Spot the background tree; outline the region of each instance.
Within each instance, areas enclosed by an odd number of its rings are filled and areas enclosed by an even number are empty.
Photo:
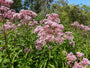
[[[80,7],[81,6],[75,5],[77,6],[72,5],[70,8],[68,15],[70,20],[70,21],[75,22],[73,21],[77,21],[83,24],[86,22],[87,18],[87,16],[84,12]]]
[[[34,11],[35,12],[39,13],[42,9],[43,7],[43,9],[50,8],[51,5],[50,4],[54,1],[52,0],[25,0],[24,2],[23,9],[29,9]]]
[[[55,3],[62,6],[67,6],[68,4],[68,0],[57,0]]]
[[[14,2],[11,6],[10,8],[16,10],[16,12],[18,12],[23,8],[22,5],[23,0],[13,0]]]

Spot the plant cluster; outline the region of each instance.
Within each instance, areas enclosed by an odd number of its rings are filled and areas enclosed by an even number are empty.
[[[71,51],[68,55],[67,53],[67,57],[66,57],[68,61],[67,60],[68,67],[73,68],[86,68],[87,65],[90,65],[90,61],[86,58],[82,57],[84,56],[84,54],[79,52],[75,53],[77,54],[77,58]]]
[[[14,10],[9,8],[12,3],[13,5],[13,1],[11,0],[0,0],[0,36],[0,67],[3,68],[8,68],[12,67],[13,68],[23,68],[26,64],[26,67],[24,68],[54,68],[67,67],[68,65],[68,68],[84,68],[88,65],[90,65],[90,61],[86,58],[82,57],[85,55],[82,53],[78,52],[77,41],[81,41],[79,40],[78,39],[75,43],[76,38],[70,30],[67,31],[61,22],[60,23],[59,15],[55,13],[49,14],[46,15],[47,18],[42,20],[41,19],[39,24],[38,22],[40,21],[36,21],[35,18],[37,15],[36,13],[30,10],[22,10],[18,13]],[[78,22],[74,22],[72,25],[77,27],[86,31],[89,31],[90,29],[88,26],[84,26],[82,23],[81,26]],[[87,46],[83,46],[82,48],[85,51],[89,50]],[[61,52],[64,50],[68,51],[66,52],[65,51],[63,52],[67,55],[65,57]],[[87,42],[88,40],[85,42],[79,44],[86,44],[84,43],[88,44]],[[73,52],[77,52],[77,56],[74,55]],[[69,52],[71,52],[68,54],[66,53]],[[85,56],[89,56],[89,54]],[[70,46],[71,45],[73,46]]]

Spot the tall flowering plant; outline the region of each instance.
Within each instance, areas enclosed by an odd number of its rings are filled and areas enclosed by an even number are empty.
[[[53,13],[51,14],[47,14],[46,17],[48,18],[40,21],[41,25],[42,26],[37,26],[35,30],[33,31],[36,33],[37,33],[38,40],[37,38],[36,42],[36,46],[35,46],[37,50],[41,50],[42,46],[47,44],[47,42],[50,42],[57,41],[55,42],[61,44],[63,41],[67,39],[70,40],[70,43],[73,47],[75,44],[75,42],[73,40],[74,36],[73,38],[72,32],[62,32],[64,31],[64,27],[61,23],[60,25],[60,20],[58,14]]]
[[[70,68],[86,68],[87,65],[90,65],[90,62],[87,58],[83,57],[85,55],[83,53],[79,52],[76,53],[76,57],[71,51],[69,54],[68,53],[66,59],[67,57],[67,66]]]
[[[90,30],[90,28],[87,26],[82,25],[84,24],[79,24],[77,21],[72,24],[70,25],[75,26],[81,29],[81,30],[88,31]]]
[[[10,65],[11,63],[12,65],[11,60],[8,48],[7,43],[7,38],[6,33],[7,29],[12,29],[14,25],[9,22],[6,23],[8,24],[4,24],[5,22],[7,11],[9,11],[9,9],[10,5],[14,2],[11,0],[0,0],[0,19],[3,25],[2,24],[3,30],[4,37],[5,41],[5,45],[7,50],[8,57],[10,61]],[[0,29],[1,31],[2,29],[2,28]],[[10,25],[11,25],[11,26],[10,27]]]
[[[34,12],[29,10],[22,10],[18,13],[16,13],[16,11],[12,9],[9,8],[10,6],[13,2],[13,0],[0,0],[0,20],[2,23],[2,27],[0,27],[0,34],[1,32],[4,36],[5,44],[7,51],[8,57],[10,61],[10,65],[12,65],[12,61],[10,55],[8,44],[8,40],[7,37],[8,31],[12,30],[17,31],[17,28],[20,27],[21,29],[21,26],[25,26],[26,31],[25,29],[26,33],[26,39],[28,39],[29,30],[32,26],[37,25],[37,21],[35,21],[34,17],[35,17],[38,15]],[[30,49],[31,48],[27,47],[26,48],[24,51],[25,53],[28,52],[29,54],[30,51]],[[4,47],[0,47],[0,50],[4,49],[2,48]],[[17,34],[20,35],[20,33]],[[29,50],[29,51],[27,51],[25,50]],[[28,46],[28,43],[27,44]]]

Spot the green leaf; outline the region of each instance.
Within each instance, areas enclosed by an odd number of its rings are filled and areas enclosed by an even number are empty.
[[[0,45],[0,47],[4,47],[6,45]]]
[[[47,63],[48,59],[46,61],[45,59],[44,68],[46,68]]]
[[[51,64],[47,64],[52,68],[55,68],[55,66]]]

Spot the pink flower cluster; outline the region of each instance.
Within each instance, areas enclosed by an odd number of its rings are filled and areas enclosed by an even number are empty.
[[[31,49],[32,48],[27,47],[24,49],[24,53],[30,53]]]
[[[20,13],[22,13],[25,18],[26,14],[27,16],[31,16],[36,17],[38,15],[34,12],[29,10],[21,10]]]
[[[12,24],[9,20],[5,23],[7,24],[4,24],[5,31],[7,32],[7,30],[11,30],[12,28],[14,30],[18,27],[14,25],[16,24]]]
[[[15,10],[11,9],[12,10],[8,10],[8,11],[4,13],[4,17],[9,19],[12,20],[14,19],[13,16],[15,14]]]
[[[5,13],[6,15],[9,10],[9,8],[4,6],[1,6],[0,9],[0,13],[1,11],[0,15],[0,19],[4,19],[3,18],[5,15]]]
[[[46,45],[47,42],[53,42],[54,40],[58,43],[61,44],[64,40],[68,39],[69,40],[73,40],[74,37],[73,37],[71,32],[67,32],[65,33],[63,32],[64,28],[65,27],[61,24],[58,23],[60,23],[60,19],[58,18],[59,16],[57,14],[53,13],[51,14],[47,14],[46,17],[47,15],[47,19],[41,20],[40,22],[42,26],[37,26],[35,30],[33,31],[36,33],[38,33],[38,37],[39,37],[36,41],[36,48],[37,50],[41,50],[42,45]]]
[[[34,12],[29,10],[22,10],[18,13],[14,13],[13,16],[14,19],[25,19],[22,21],[28,20],[32,20],[33,18],[31,17],[36,17],[38,15]]]
[[[77,57],[80,58],[83,56],[84,56],[84,54],[79,52],[77,52]]]
[[[0,0],[0,19],[2,19],[5,15],[5,13],[6,15],[9,10],[8,6],[9,8],[10,6],[13,2],[13,0]],[[9,15],[10,15],[10,14],[9,13]]]
[[[35,25],[39,23],[33,19],[33,18],[37,16],[38,15],[34,12],[29,10],[22,10],[18,13],[16,13],[16,11],[12,9],[9,8],[10,6],[13,2],[12,0],[0,0],[0,20],[1,20],[3,24],[2,27],[4,28],[0,28],[0,33],[6,32],[5,33],[9,30],[14,30],[18,27],[17,26],[19,27],[23,25],[24,24],[27,31],[28,33],[29,28],[30,28]],[[13,24],[13,22],[16,22],[16,24]],[[8,21],[7,22],[6,21],[6,20],[10,20]],[[20,20],[21,23],[19,23]],[[20,35],[20,33],[17,34]],[[6,22],[6,25],[5,23],[4,25],[5,22]],[[3,31],[2,32],[2,30],[3,30]]]
[[[8,5],[10,5],[14,2],[11,0],[0,0],[0,19],[4,21],[6,19],[8,19],[13,22],[15,21],[18,26],[20,27],[21,25],[22,24],[27,25],[29,25],[30,29],[32,25],[33,26],[37,24],[39,23],[33,19],[33,18],[37,16],[38,15],[34,12],[29,10],[22,10],[18,13],[16,13],[16,11],[12,9],[10,10]],[[14,29],[17,27],[15,25],[10,23],[11,22],[7,22],[7,24],[4,24],[5,30],[6,32],[7,30],[8,29],[12,29],[10,28]],[[21,23],[21,24],[17,24],[19,23],[16,21],[20,21]],[[7,5],[6,6],[6,4],[7,4]],[[0,30],[1,30],[1,29],[0,28]]]
[[[6,12],[10,9],[9,8],[5,6],[1,6],[0,9],[1,12]]]
[[[14,2],[11,0],[0,0],[0,19],[2,20],[3,19],[7,19],[5,18],[12,20],[16,22],[16,19],[21,21],[21,23],[27,25],[28,22],[30,26],[32,26],[38,23],[36,22],[38,21],[36,21],[32,18],[37,16],[38,15],[34,12],[29,10],[22,10],[18,13],[14,12],[16,11],[12,9],[10,11],[9,6]]]
[[[65,36],[64,34],[65,39],[71,40],[69,42],[70,45],[74,46],[75,44],[74,40],[73,42],[74,36],[73,37],[72,32],[65,32]]]
[[[16,11],[12,9],[10,10],[8,10],[7,13],[5,13],[3,14],[5,18],[7,18],[14,21],[18,20],[19,21],[23,24],[25,25],[29,24],[27,25],[32,26],[37,24],[39,23],[32,18],[37,16],[37,14],[32,11],[28,10],[22,10],[18,13],[14,12]],[[20,24],[19,24],[20,26],[22,25]],[[16,21],[16,23],[17,23],[17,22]]]
[[[74,61],[76,60],[76,56],[75,55],[74,56],[72,52],[67,55],[68,64],[69,64]]]
[[[0,6],[4,6],[2,5],[7,6],[9,7],[13,2],[13,0],[0,0]]]
[[[88,26],[84,26],[82,23],[81,25],[77,22],[75,22],[71,25],[76,26],[81,29],[86,31],[90,30],[90,28]]]
[[[85,55],[83,53],[77,52],[77,57],[72,52],[71,53],[67,54],[67,59],[68,61],[67,63],[69,67],[70,65],[72,65],[72,68],[85,68],[87,65],[90,65],[90,61],[86,58],[83,57]],[[80,57],[82,60],[80,61]],[[75,64],[73,65],[73,63]],[[74,62],[75,62],[75,63]]]
[[[48,47],[50,51],[52,48],[50,45],[49,47]]]
[[[31,26],[38,24],[39,23],[32,18],[37,16],[37,14],[32,11],[28,10],[21,10],[19,14],[14,15],[14,17],[18,17],[19,19],[22,18],[21,21],[21,23],[27,25],[27,23],[30,27]],[[29,23],[30,24],[28,24],[28,23]]]

